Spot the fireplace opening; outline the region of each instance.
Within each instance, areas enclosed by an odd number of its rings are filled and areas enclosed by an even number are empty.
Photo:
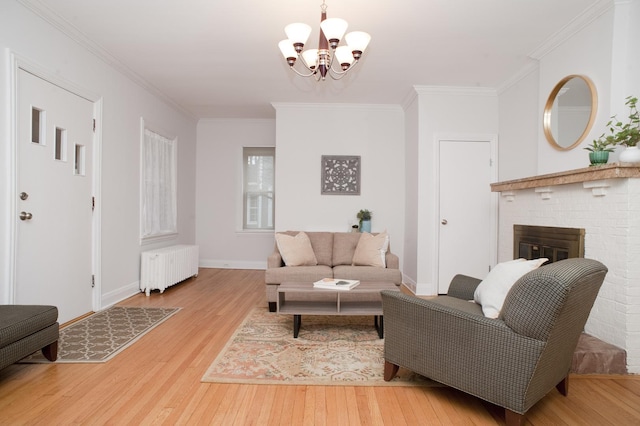
[[[523,258],[528,260],[540,258],[548,258],[550,263],[570,258],[580,258],[584,257],[584,244],[585,230],[581,228],[570,228],[519,225],[514,225],[514,258]]]

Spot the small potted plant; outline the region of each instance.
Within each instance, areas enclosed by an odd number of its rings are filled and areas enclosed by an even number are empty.
[[[372,212],[366,209],[362,209],[357,213],[357,217],[359,220],[359,228],[361,232],[371,232],[371,218]]]
[[[611,119],[607,125],[608,126],[615,145],[622,145],[626,147],[620,154],[619,158],[621,162],[629,162],[633,163],[640,162],[640,148],[637,146],[640,141],[640,116],[637,107],[638,98],[631,96],[627,96],[625,104],[629,109],[628,123],[624,123],[618,120],[615,115]]]
[[[593,140],[591,144],[584,148],[585,150],[589,151],[589,157],[591,165],[593,166],[605,164],[608,162],[609,153],[613,152],[615,144],[615,138],[612,136],[606,136],[603,134],[598,138]]]

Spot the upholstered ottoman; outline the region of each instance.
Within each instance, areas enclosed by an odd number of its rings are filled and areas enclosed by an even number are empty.
[[[57,345],[59,336],[58,311],[57,307],[44,305],[0,305],[0,369],[16,362],[41,349],[43,355],[49,360],[54,362],[57,358]]]

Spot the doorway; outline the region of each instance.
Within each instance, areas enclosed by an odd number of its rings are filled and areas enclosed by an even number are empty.
[[[483,279],[497,259],[497,203],[494,195],[491,191],[490,184],[496,180],[497,172],[493,166],[494,138],[440,139],[438,148],[439,154],[438,215],[438,294],[446,294],[453,275],[463,274]]]
[[[93,245],[94,102],[18,67],[16,75],[17,160],[16,167],[16,230],[14,303],[19,304],[45,304],[58,306],[60,323],[64,323],[93,311],[94,280],[93,273]]]

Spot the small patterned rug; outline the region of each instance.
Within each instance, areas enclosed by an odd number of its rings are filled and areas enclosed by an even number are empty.
[[[179,311],[181,308],[160,308],[115,306],[91,315],[60,330],[60,335],[58,343],[58,357],[56,363],[101,363],[106,362],[138,340],[144,335]],[[20,361],[24,363],[50,363],[39,351]]]
[[[293,316],[268,312],[267,308],[255,308],[242,323],[202,378],[201,382],[227,383],[368,386],[443,386],[438,383],[401,368],[397,377],[388,383],[383,380],[384,360],[384,340],[378,337],[372,316],[302,316],[302,323],[298,338],[293,338]]]

